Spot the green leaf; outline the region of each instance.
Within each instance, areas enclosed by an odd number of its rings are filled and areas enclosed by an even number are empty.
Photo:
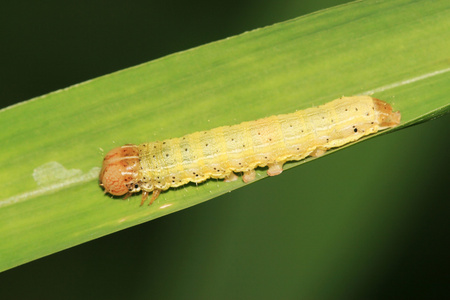
[[[0,237],[3,242],[0,248],[0,271],[99,237],[197,204],[246,185],[240,181],[229,183],[212,180],[198,186],[193,184],[163,193],[152,206],[139,207],[140,197],[136,195],[125,201],[104,196],[96,180],[104,154],[112,148],[129,143],[134,144],[180,136],[192,132],[302,109],[325,103],[343,95],[371,94],[390,103],[402,113],[402,124],[396,130],[435,118],[449,111],[450,73],[450,5],[445,1],[365,1],[326,10],[179,53],[111,74],[4,109],[0,113],[1,168]],[[286,164],[289,169],[312,159]],[[266,176],[264,170],[258,170],[258,180]]]

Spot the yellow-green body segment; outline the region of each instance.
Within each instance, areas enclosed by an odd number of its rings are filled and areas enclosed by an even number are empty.
[[[152,181],[152,187],[163,190],[183,185],[189,182],[202,182],[209,178],[225,178],[232,172],[245,172],[260,167],[264,167],[271,164],[303,159],[317,150],[325,150],[340,146],[358,139],[366,135],[376,132],[380,129],[377,119],[374,102],[370,96],[341,98],[318,107],[242,123],[237,125],[219,127],[207,131],[197,132],[176,138],[142,144],[138,146],[141,166],[140,177],[142,181]]]

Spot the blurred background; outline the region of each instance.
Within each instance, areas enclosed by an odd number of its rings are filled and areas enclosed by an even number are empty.
[[[448,140],[450,120],[448,115],[439,119],[364,142],[337,153],[287,171],[283,175],[261,181],[191,208],[84,244],[0,273],[0,299],[129,299],[154,298],[239,299],[308,298],[317,299],[438,298],[449,293],[450,205]],[[124,1],[51,1],[3,1],[0,5],[0,96],[1,108],[112,72],[197,46],[347,2],[343,1],[294,1],[280,0],[182,1],[178,0]]]

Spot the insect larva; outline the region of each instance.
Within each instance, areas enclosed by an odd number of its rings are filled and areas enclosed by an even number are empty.
[[[199,183],[211,178],[220,178],[228,181],[237,180],[236,172],[243,172],[243,182],[249,182],[255,179],[255,168],[268,166],[267,175],[272,176],[280,174],[284,163],[303,159],[308,156],[321,156],[327,149],[338,147],[378,131],[398,125],[401,117],[400,112],[394,112],[388,103],[368,96],[357,96],[353,97],[344,97],[315,108],[311,108],[293,113],[274,116],[231,126],[220,127],[206,131],[192,133],[182,137],[135,145],[130,144],[113,149],[105,156],[100,176],[100,185],[109,193],[116,196],[125,195],[125,198],[134,193],[142,191],[142,206],[151,191],[153,193],[149,206],[162,191],[192,182]]]

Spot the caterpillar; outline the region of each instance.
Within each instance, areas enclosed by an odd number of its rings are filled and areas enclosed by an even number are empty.
[[[184,185],[189,182],[200,183],[212,177],[232,182],[238,178],[235,173],[243,173],[243,181],[247,183],[255,179],[255,167],[268,167],[267,174],[272,177],[281,173],[285,162],[301,160],[309,156],[317,157],[323,155],[328,149],[338,147],[357,140],[362,137],[384,129],[396,126],[400,123],[401,116],[400,112],[393,112],[391,105],[381,100],[367,96],[341,97],[323,105],[287,114],[273,116],[236,125],[219,127],[206,131],[197,132],[180,137],[137,145],[129,144],[113,149],[105,156],[99,178],[100,186],[104,188],[104,192],[116,196],[129,195],[142,191],[141,207],[152,191],[150,206],[162,191]]]

